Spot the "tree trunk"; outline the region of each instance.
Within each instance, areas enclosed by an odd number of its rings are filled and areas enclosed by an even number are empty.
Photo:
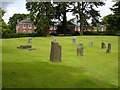
[[[62,24],[65,37],[66,36],[67,30],[67,21],[66,12],[66,8],[63,13],[63,23]]]
[[[80,34],[82,37],[83,33],[83,23],[82,16],[80,16]]]
[[[82,5],[80,5],[80,3],[79,1],[78,4],[79,13],[80,21],[80,35],[83,35],[83,2],[82,1]],[[80,7],[81,6],[82,6],[82,8]]]

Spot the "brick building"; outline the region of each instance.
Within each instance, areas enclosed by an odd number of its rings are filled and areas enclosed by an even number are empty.
[[[27,19],[20,21],[18,19],[16,27],[16,33],[32,33],[36,31],[34,31],[35,27],[34,22],[29,19],[31,18],[27,18]],[[70,30],[71,33],[74,33],[76,31],[80,32],[80,26],[70,23],[67,24],[69,30]],[[57,32],[57,25],[53,25],[55,26],[48,26],[47,31],[46,29],[46,34],[55,33]],[[98,27],[99,31],[104,32],[106,31],[106,26],[104,25],[99,25]],[[85,30],[83,31],[88,31],[93,32],[97,31],[97,27],[93,27]]]
[[[18,19],[16,27],[16,33],[31,33],[36,32],[34,30],[35,28],[34,23],[29,19],[31,18],[27,18],[27,19],[20,21]]]

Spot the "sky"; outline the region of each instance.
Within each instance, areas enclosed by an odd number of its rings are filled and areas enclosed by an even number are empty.
[[[29,14],[29,11],[26,10],[26,5],[25,7],[26,1],[24,0],[19,0],[15,1],[13,2],[14,1],[9,2],[11,1],[7,2],[4,2],[6,1],[2,2],[2,10],[3,8],[6,12],[4,16],[3,17],[4,21],[7,23],[8,22],[10,17],[11,17],[16,13],[24,14],[22,13],[27,14]],[[113,5],[116,3],[111,1],[113,0],[105,0],[105,4],[106,2],[105,6],[99,7],[100,8],[96,9],[100,11],[101,18],[107,15],[112,13],[112,12],[109,8],[113,6]],[[67,13],[67,18],[68,20],[74,17],[72,15],[71,13]]]

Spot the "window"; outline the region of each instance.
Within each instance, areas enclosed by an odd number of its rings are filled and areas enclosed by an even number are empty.
[[[29,29],[28,33],[32,33],[31,29],[30,31]]]
[[[23,30],[23,33],[26,33],[26,30]]]
[[[23,24],[23,28],[26,28],[26,24]]]
[[[28,28],[31,29],[32,28],[32,24],[28,24]]]
[[[50,30],[53,30],[53,27],[51,25]]]

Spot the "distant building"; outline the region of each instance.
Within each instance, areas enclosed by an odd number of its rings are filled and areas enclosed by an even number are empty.
[[[98,26],[100,27],[99,31],[106,31],[106,27],[107,26],[103,25]]]
[[[26,18],[28,19],[25,19],[21,21],[18,20],[17,22],[16,29],[16,33],[32,33],[36,31],[34,30],[35,28],[34,22],[29,19],[31,18]],[[96,27],[91,26],[91,28],[85,29],[84,28],[84,32],[87,31],[94,32],[98,31],[102,32],[106,31],[106,26],[104,25],[100,25]],[[70,22],[68,22],[67,25],[68,28],[71,33],[73,33],[77,31],[80,32],[80,26],[72,23]],[[57,32],[57,27],[58,23],[57,25],[56,25],[51,26],[53,25],[49,26],[48,27],[46,31],[46,34],[55,33]]]
[[[20,21],[18,19],[16,27],[16,33],[31,33],[35,32],[34,29],[35,29],[34,22],[31,21],[30,18],[27,18],[27,19]]]
[[[92,26],[85,31],[96,32],[96,31],[105,32],[106,30],[106,26],[104,25],[100,25],[96,27]]]

